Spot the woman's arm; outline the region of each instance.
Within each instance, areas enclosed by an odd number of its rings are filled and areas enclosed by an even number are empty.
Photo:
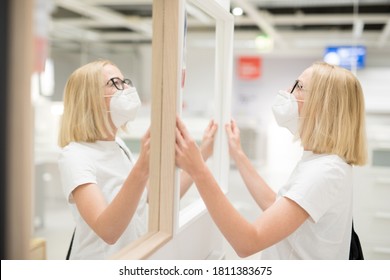
[[[120,237],[130,222],[136,210],[149,176],[149,163],[150,141],[150,131],[148,130],[141,142],[141,151],[138,159],[123,185],[121,189],[111,203],[108,204],[99,188],[96,184],[85,184],[77,187],[72,193],[79,212],[88,225],[94,230],[94,232],[108,244],[114,244]]]
[[[195,142],[190,137],[183,123],[178,118],[177,122],[176,143],[176,162],[179,167],[187,171],[193,179],[206,206],[211,216],[224,236],[229,242],[240,257],[245,257],[260,251],[276,243],[285,238],[293,232],[307,219],[308,215],[306,211],[290,199],[286,198],[281,198],[271,206],[252,224],[245,220],[235,208],[229,202],[219,187],[204,161]]]
[[[276,194],[268,185],[258,173],[257,171],[242,149],[240,141],[240,133],[239,129],[236,124],[236,122],[232,120],[231,122],[225,125],[225,127],[228,137],[229,148],[229,152],[237,167],[243,179],[246,186],[260,208],[264,211],[275,202]]]

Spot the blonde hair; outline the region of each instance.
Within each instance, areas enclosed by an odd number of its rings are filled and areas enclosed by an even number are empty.
[[[115,65],[107,60],[99,60],[87,64],[75,70],[70,76],[65,86],[64,93],[64,110],[60,125],[59,138],[59,146],[64,147],[71,142],[93,142],[107,138],[112,133],[110,124],[104,99],[104,82],[103,69],[105,65]]]
[[[300,136],[303,147],[317,153],[337,154],[344,159],[347,163],[355,165],[364,165],[367,160],[367,155],[365,125],[365,111],[363,91],[359,82],[355,76],[349,71],[343,68],[322,62],[316,62],[311,66],[312,74],[309,84],[306,89],[305,96],[305,102],[302,108],[302,117],[300,127]]]

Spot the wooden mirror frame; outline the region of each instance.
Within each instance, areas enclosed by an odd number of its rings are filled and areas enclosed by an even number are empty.
[[[177,169],[175,165],[175,140],[176,116],[179,112],[181,86],[185,7],[186,0],[158,0],[153,2],[152,76],[151,134],[150,175],[149,216],[149,230],[147,234],[127,246],[111,258],[116,259],[146,259],[172,238],[178,226],[178,190]],[[219,124],[218,136],[215,142],[216,148],[213,156],[221,166],[213,171],[219,184],[228,178],[222,171],[229,167],[229,159],[227,151],[227,142],[224,138],[225,133],[223,124],[230,120],[230,116],[232,53],[232,46],[234,23],[233,16],[215,0],[189,0],[216,20],[216,53],[215,67],[216,87],[215,91],[216,97],[216,120]]]

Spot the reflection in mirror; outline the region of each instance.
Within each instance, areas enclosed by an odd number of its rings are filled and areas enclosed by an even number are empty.
[[[142,103],[135,120],[127,125],[127,132],[121,131],[117,134],[126,144],[136,160],[140,150],[140,140],[150,125],[151,50],[150,39],[144,44],[136,44],[129,42],[110,42],[90,37],[86,27],[82,25],[83,17],[77,22],[68,21],[67,26],[63,20],[62,25],[58,23],[66,11],[59,8],[52,12],[56,30],[48,35],[48,54],[44,71],[34,73],[32,80],[32,97],[35,114],[34,127],[35,143],[35,164],[34,203],[33,220],[34,224],[33,236],[45,239],[46,243],[46,259],[65,259],[75,225],[74,221],[63,191],[58,166],[58,158],[60,151],[58,144],[58,137],[59,125],[63,109],[63,92],[65,84],[71,73],[82,65],[98,59],[107,59],[113,62],[121,71],[125,78],[130,78],[136,87]],[[98,24],[103,26],[108,23],[102,21]],[[72,36],[65,32],[75,32]],[[71,26],[80,22],[80,26]],[[94,33],[98,34],[97,28]]]
[[[205,13],[198,7],[187,1],[186,5],[187,15],[187,30],[185,38],[185,48],[184,53],[185,55],[183,63],[186,71],[184,87],[182,91],[182,118],[185,123],[191,135],[197,142],[200,147],[203,135],[210,121],[215,118],[215,85],[216,81],[215,76],[215,43],[216,39],[215,28],[215,20]],[[180,201],[180,206],[181,214],[179,223],[182,224],[184,219],[182,213],[189,211],[195,204],[202,203],[198,192],[195,186],[191,186]],[[204,24],[201,25],[194,20],[195,15],[202,15]],[[207,160],[207,164],[212,164],[212,156]]]

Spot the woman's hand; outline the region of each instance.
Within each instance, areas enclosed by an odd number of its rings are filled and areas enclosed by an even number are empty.
[[[227,134],[228,138],[229,152],[234,161],[238,154],[242,152],[242,149],[240,139],[240,131],[235,121],[231,120],[230,122],[225,125],[225,127]]]
[[[150,128],[148,128],[148,129],[144,135],[141,140],[140,154],[138,160],[142,165],[145,171],[149,174],[149,169],[150,149],[150,138],[151,140],[150,133]]]
[[[202,156],[205,161],[213,154],[214,141],[218,126],[214,120],[211,120],[208,125],[204,132],[200,148]]]
[[[177,166],[188,173],[192,177],[197,174],[204,169],[205,165],[201,152],[194,139],[192,139],[183,123],[178,116],[176,119],[176,144],[175,151],[176,149],[175,157]]]

